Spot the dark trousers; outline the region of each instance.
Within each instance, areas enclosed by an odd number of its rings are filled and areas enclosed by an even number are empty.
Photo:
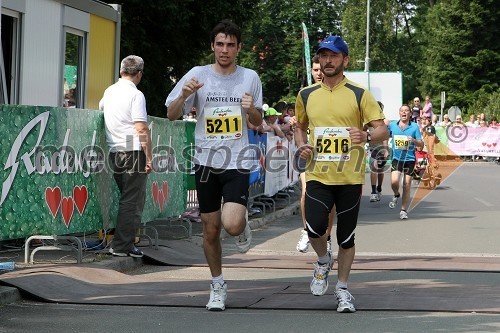
[[[143,151],[128,151],[124,152],[112,152],[109,156],[114,175],[114,179],[119,189],[120,193],[119,207],[117,219],[113,240],[113,251],[126,253],[134,249],[135,233],[141,222],[141,218],[145,202],[145,192],[147,176],[145,171],[146,157]]]

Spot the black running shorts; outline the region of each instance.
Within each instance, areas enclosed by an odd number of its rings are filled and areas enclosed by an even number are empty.
[[[407,175],[408,175],[412,176],[414,171],[415,165],[415,161],[401,161],[394,159],[392,162],[391,171],[398,171]]]
[[[219,169],[215,169],[207,166],[195,165],[195,178],[197,194],[199,205],[200,213],[208,213],[215,212],[221,209],[221,202],[234,202],[242,205],[247,206],[249,191],[249,170],[227,169],[228,170]]]
[[[310,238],[318,238],[325,234],[328,226],[329,214],[335,204],[337,220],[336,235],[338,245],[346,249],[353,247],[354,243],[355,230],[357,223],[362,188],[362,184],[348,185],[326,185],[316,181],[308,181],[306,187],[305,208],[305,212],[308,234]]]

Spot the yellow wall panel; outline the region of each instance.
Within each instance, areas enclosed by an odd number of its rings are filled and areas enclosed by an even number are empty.
[[[116,27],[116,23],[91,14],[90,19],[89,48],[88,89],[86,108],[91,109],[98,109],[98,105],[105,89],[110,85],[114,83],[115,40]]]

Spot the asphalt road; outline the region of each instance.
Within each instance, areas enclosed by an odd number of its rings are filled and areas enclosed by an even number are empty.
[[[456,313],[445,312],[359,311],[354,314],[338,314],[333,308],[322,311],[294,310],[264,310],[230,309],[220,313],[211,313],[202,308],[192,308],[78,305],[41,303],[31,300],[0,306],[0,332],[35,332],[40,331],[63,332],[284,332],[500,332],[500,314]],[[409,213],[411,219],[404,221],[399,220],[399,209],[389,209],[388,204],[391,197],[388,174],[385,180],[382,201],[369,204],[369,185],[365,185],[356,237],[357,251],[360,255],[380,255],[408,256],[417,255],[471,257],[500,257],[500,166],[492,163],[476,163],[465,163],[451,173],[435,191],[425,191],[425,196]],[[275,221],[253,232],[254,238],[250,253],[268,255],[314,255],[311,253],[301,254],[294,251],[301,225],[300,216],[292,216]],[[285,279],[309,283],[312,270],[232,269],[226,268],[224,272],[226,279]],[[144,265],[128,273],[149,276],[165,276],[181,279],[206,279],[208,288],[209,268],[186,268]],[[415,273],[407,272],[353,271],[350,280],[358,282],[367,282],[396,277],[403,280],[408,274],[425,276],[425,272]],[[500,281],[500,273],[458,272],[439,272],[456,281]],[[224,251],[234,251],[233,239],[224,239],[223,244]],[[418,191],[414,185],[412,192]]]

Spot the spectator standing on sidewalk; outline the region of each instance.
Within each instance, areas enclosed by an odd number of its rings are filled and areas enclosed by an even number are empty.
[[[306,189],[305,212],[310,242],[318,257],[310,287],[312,295],[324,295],[328,288],[328,275],[331,269],[333,259],[327,250],[327,238],[328,218],[331,210],[335,205],[337,213],[338,275],[335,294],[338,302],[337,312],[356,312],[352,296],[347,289],[347,283],[355,253],[355,230],[357,223],[362,187],[365,177],[365,142],[380,142],[388,138],[388,132],[383,120],[385,117],[375,99],[369,91],[348,80],[344,75],[344,71],[349,61],[348,48],[345,42],[338,36],[330,36],[321,42],[317,51],[323,75],[323,82],[302,89],[298,94],[296,102],[297,128],[295,137],[297,141],[300,157],[304,159],[310,159],[306,167]],[[369,133],[362,130],[365,123],[374,128],[373,132]],[[311,142],[307,144],[307,133],[310,129]],[[337,101],[333,104],[326,101]]]
[[[136,231],[140,224],[145,201],[145,193],[147,176],[152,170],[152,158],[151,141],[147,118],[145,95],[136,87],[141,81],[144,71],[144,62],[142,58],[131,54],[122,60],[120,68],[120,78],[118,82],[107,88],[99,104],[99,109],[104,111],[104,116],[106,132],[106,138],[110,151],[109,157],[113,172],[114,179],[120,192],[119,206],[116,225],[110,251],[115,256],[143,257],[143,253],[134,246]]]
[[[432,126],[437,126],[438,122],[438,116],[435,114],[433,114],[431,118],[431,122]]]
[[[431,102],[430,97],[428,94],[425,98],[425,102],[424,106],[421,111],[420,116],[420,118],[426,117],[430,119],[432,118],[433,112],[433,106]]]
[[[400,197],[399,191],[401,174],[403,174],[403,193],[402,204],[400,212],[400,219],[408,219],[408,215],[407,211],[410,200],[411,181],[415,167],[415,148],[424,146],[420,129],[418,125],[410,120],[411,115],[411,111],[408,105],[402,105],[399,110],[400,119],[392,121],[388,126],[392,139],[392,147],[393,157],[391,170],[391,185],[394,195],[389,205],[390,208],[395,208]],[[427,119],[426,115],[424,118]]]
[[[415,97],[413,101],[412,113],[411,117],[411,121],[416,122],[418,117],[419,119],[421,116],[422,107],[420,103],[421,103],[420,99],[419,97]]]
[[[472,113],[469,117],[469,122],[468,120],[465,124],[467,127],[474,128],[478,127],[478,125],[476,121],[475,115],[473,114]]]
[[[444,127],[448,127],[452,125],[452,123],[450,119],[448,114],[445,114],[443,117],[443,121],[439,123],[438,127],[439,126]]]
[[[208,310],[224,311],[227,294],[227,286],[222,273],[222,258],[220,236],[223,227],[229,235],[236,236],[236,244],[240,252],[245,252],[249,249],[251,240],[251,231],[248,221],[247,207],[250,171],[256,167],[256,152],[249,147],[247,122],[259,127],[262,122],[262,84],[255,71],[236,65],[235,60],[242,46],[240,27],[228,20],[223,20],[214,27],[210,34],[211,47],[214,53],[215,64],[194,67],[178,82],[166,100],[167,116],[170,120],[175,120],[190,110],[193,105],[197,105],[198,115],[195,131],[195,180],[203,228],[203,247],[212,278],[209,301],[206,306]]]
[[[499,128],[499,124],[497,119],[496,116],[494,116],[490,118],[490,122],[489,127],[494,128]]]

